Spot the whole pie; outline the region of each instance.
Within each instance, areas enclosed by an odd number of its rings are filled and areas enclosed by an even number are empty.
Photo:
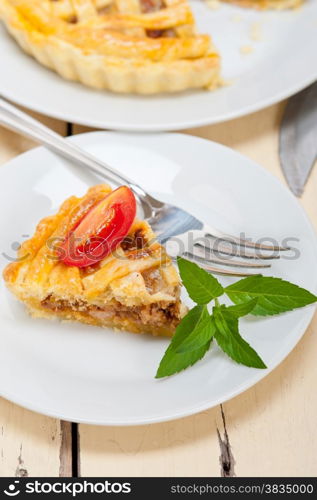
[[[108,89],[114,92],[148,94],[179,91],[192,88],[214,88],[219,84],[220,58],[209,36],[196,34],[194,19],[190,8],[186,0],[0,0],[0,16],[9,31],[23,49],[44,65],[54,70],[66,79],[79,81],[88,86],[101,89]]]
[[[185,308],[180,301],[180,283],[178,274],[164,249],[157,241],[147,222],[135,219],[128,234],[116,249],[103,259],[96,263],[82,268],[66,264],[58,258],[58,242],[65,238],[70,228],[74,227],[104,199],[111,189],[107,184],[91,187],[83,198],[72,196],[63,203],[56,215],[47,217],[40,221],[33,236],[22,244],[16,261],[9,264],[4,271],[4,279],[11,292],[26,305],[32,316],[39,318],[58,318],[62,320],[73,320],[96,326],[104,326],[127,330],[137,333],[151,333],[155,335],[171,336],[185,312]]]
[[[237,4],[244,7],[252,7],[260,9],[282,9],[293,8],[297,7],[302,4],[304,0],[221,0],[225,2]]]

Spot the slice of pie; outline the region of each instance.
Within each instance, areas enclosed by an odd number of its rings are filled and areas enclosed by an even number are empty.
[[[115,250],[99,262],[82,268],[64,264],[59,257],[59,242],[64,240],[70,229],[77,226],[79,222],[112,191],[108,185],[98,185],[89,189],[86,195],[81,198],[73,196],[64,202],[56,215],[47,217],[40,221],[32,238],[24,242],[18,252],[18,259],[4,269],[4,279],[11,292],[26,305],[32,316],[40,318],[58,318],[62,320],[74,320],[93,325],[111,327],[139,333],[171,336],[185,312],[185,308],[180,301],[180,283],[177,271],[163,248],[157,241],[147,222],[135,219],[129,233]]]
[[[304,0],[221,0],[225,2],[237,4],[243,7],[252,7],[260,9],[284,9],[293,8],[297,7],[302,4]]]
[[[66,79],[79,81],[88,86],[100,89],[107,89],[115,92],[147,94],[180,91],[193,88],[214,88],[219,84],[220,58],[209,36],[196,34],[194,18],[186,0],[0,0],[0,16],[9,31],[23,49],[44,65],[54,70]]]

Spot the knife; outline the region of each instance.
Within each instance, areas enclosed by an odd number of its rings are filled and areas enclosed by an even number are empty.
[[[317,81],[314,84],[292,97],[287,104],[283,118],[280,132],[279,145],[279,154],[282,169],[287,182],[291,190],[296,196],[300,197],[303,192],[304,188],[317,156]]]

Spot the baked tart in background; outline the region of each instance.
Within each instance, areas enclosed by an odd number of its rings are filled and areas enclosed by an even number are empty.
[[[197,88],[213,88],[219,85],[220,58],[209,36],[196,34],[194,18],[186,0],[0,0],[0,16],[8,30],[25,52],[31,55],[41,63],[55,71],[65,79],[77,81],[91,87],[122,93],[153,94],[163,92],[174,92]]]

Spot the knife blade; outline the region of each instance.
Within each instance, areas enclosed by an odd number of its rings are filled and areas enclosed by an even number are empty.
[[[303,194],[304,188],[317,157],[317,81],[314,84],[292,97],[287,104],[283,118],[280,132],[279,143],[279,153],[281,165],[284,175],[289,186],[293,193],[299,197]]]

